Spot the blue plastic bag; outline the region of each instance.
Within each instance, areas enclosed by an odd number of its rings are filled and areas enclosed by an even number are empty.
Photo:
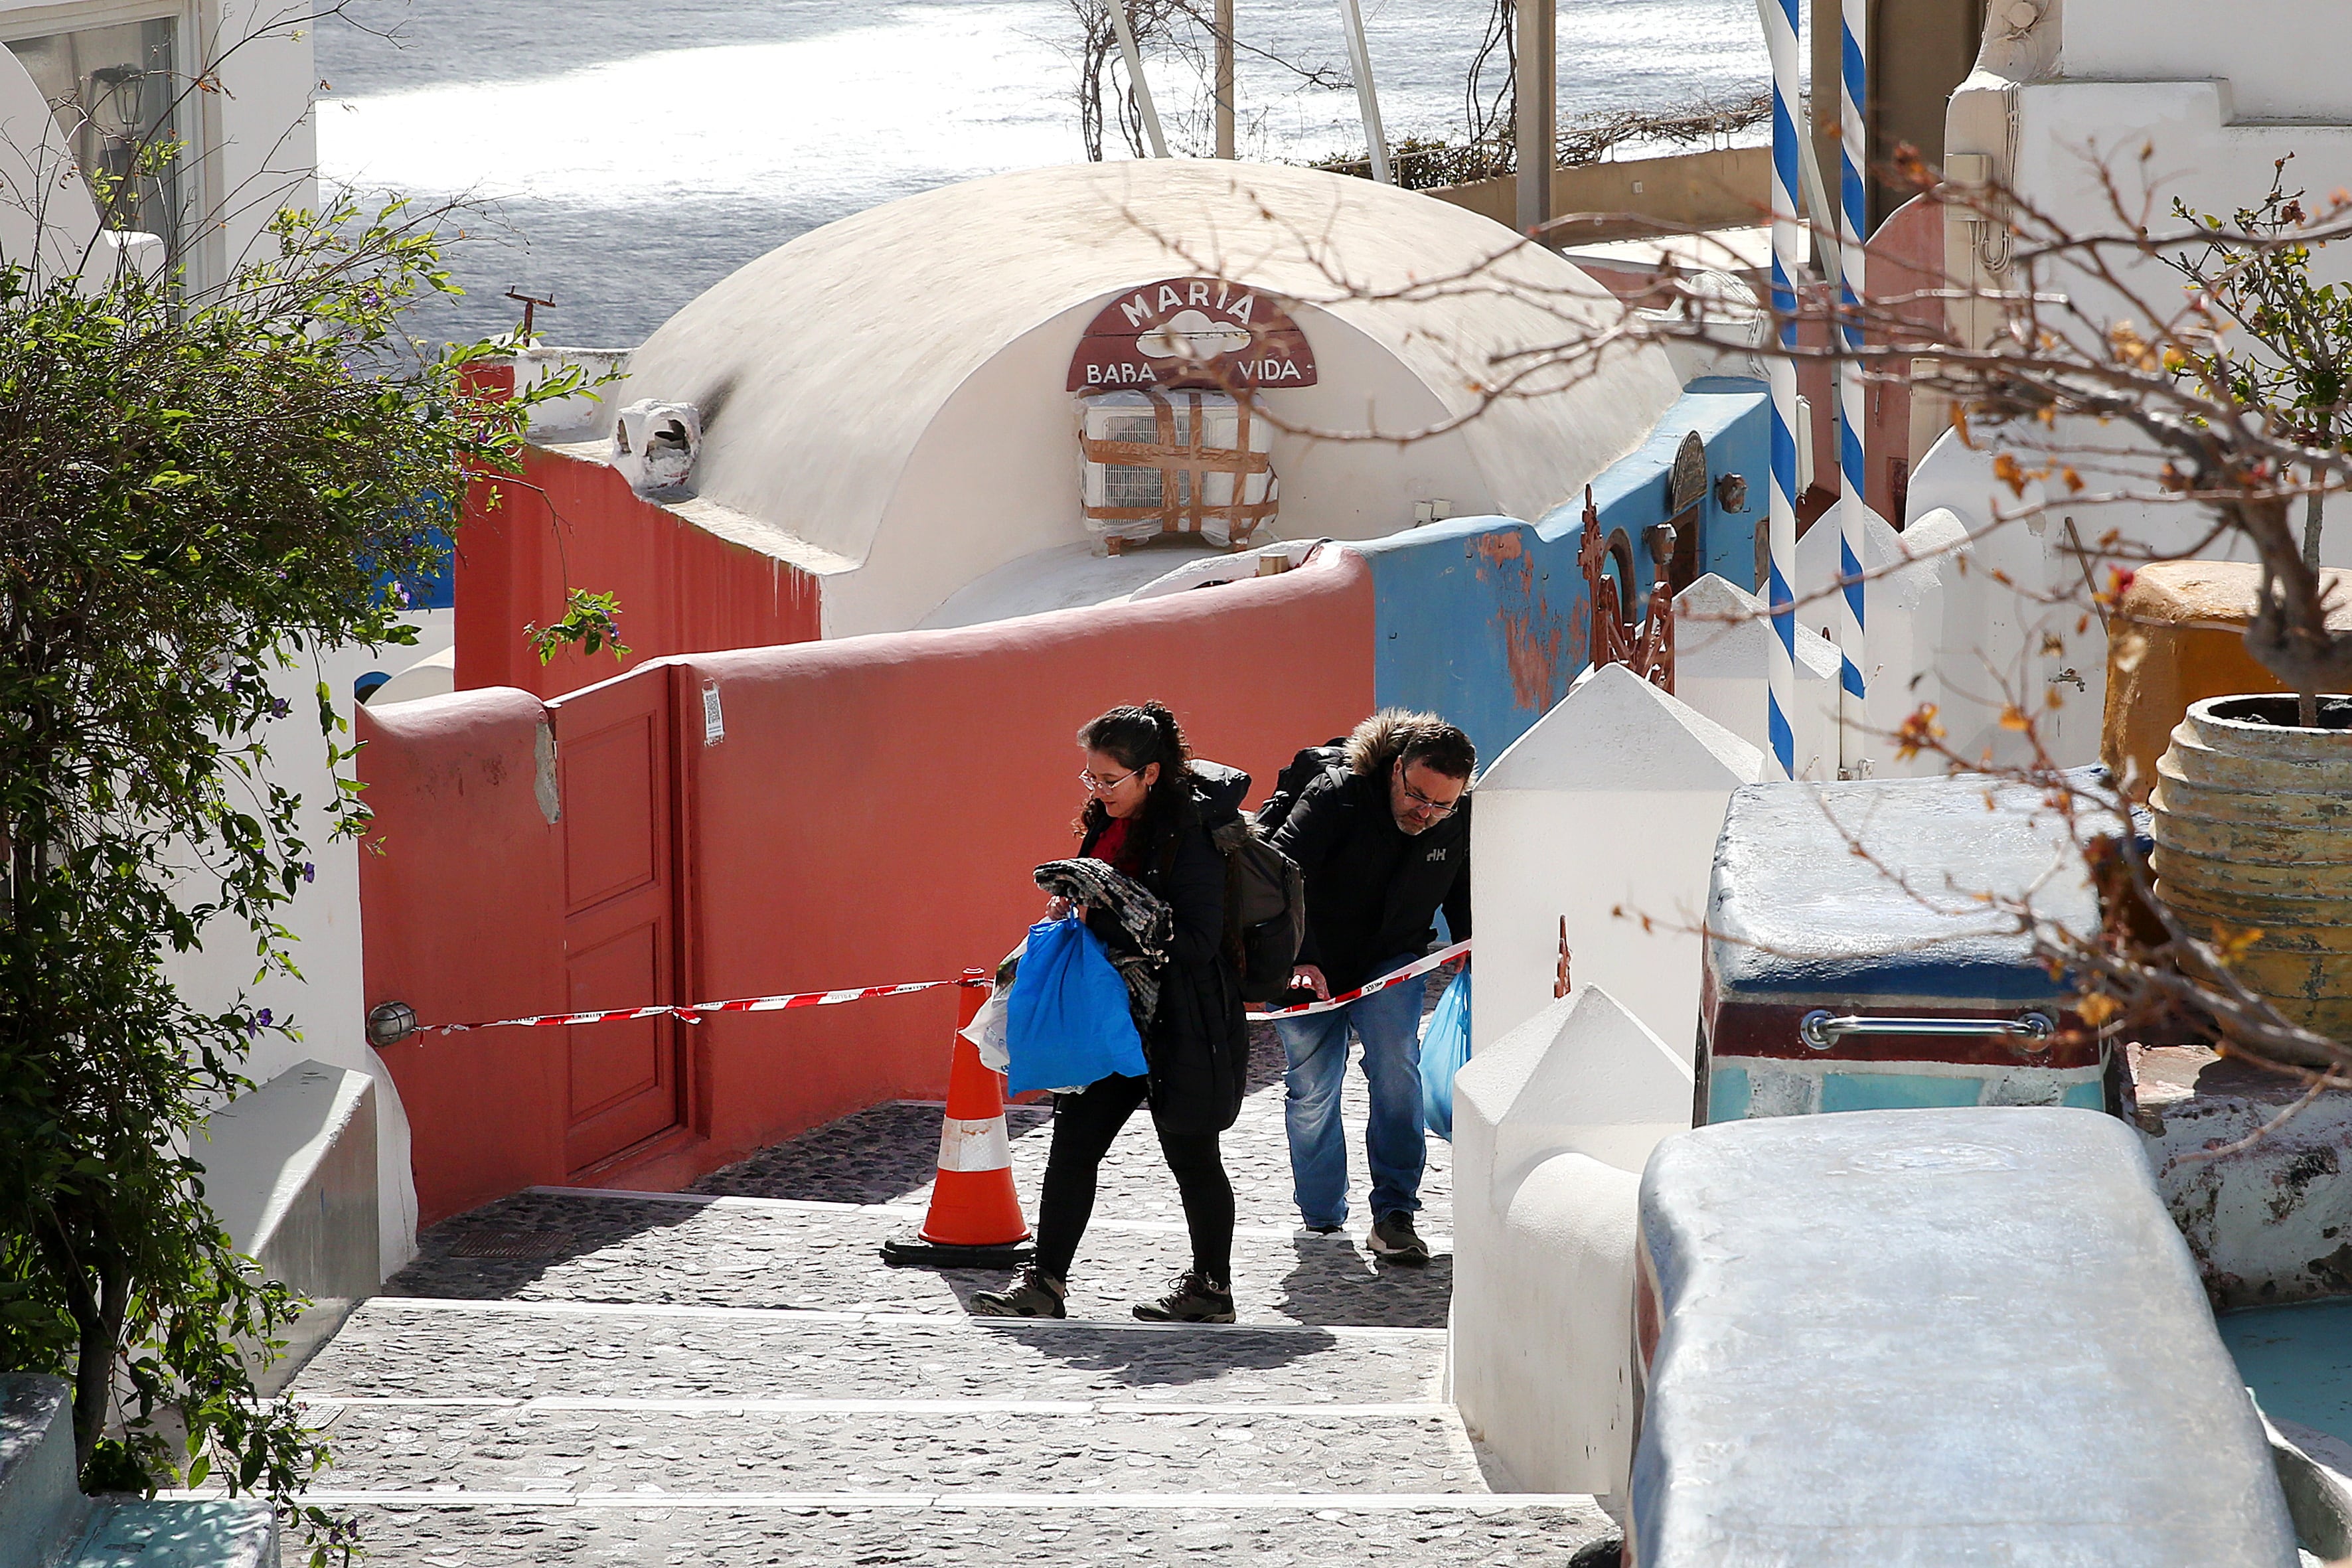
[[[1454,1110],[1454,1080],[1456,1073],[1471,1056],[1471,974],[1466,965],[1446,988],[1430,1016],[1421,1045],[1420,1064],[1423,1122],[1428,1131],[1450,1142]]]
[[[1128,987],[1095,935],[1074,915],[1032,926],[1007,1000],[1008,1092],[1082,1088],[1111,1075],[1143,1076],[1148,1070],[1130,1011]]]

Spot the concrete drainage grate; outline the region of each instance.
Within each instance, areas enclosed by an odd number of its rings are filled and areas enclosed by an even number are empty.
[[[451,1256],[477,1258],[505,1259],[545,1259],[565,1256],[575,1249],[576,1240],[572,1231],[543,1229],[482,1228],[469,1231],[451,1248]]]

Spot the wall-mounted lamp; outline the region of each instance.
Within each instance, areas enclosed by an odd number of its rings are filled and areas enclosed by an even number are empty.
[[[401,1043],[415,1034],[417,1028],[417,1018],[414,1008],[403,1002],[389,1001],[378,1005],[367,1014],[366,1031],[371,1044],[380,1048]]]

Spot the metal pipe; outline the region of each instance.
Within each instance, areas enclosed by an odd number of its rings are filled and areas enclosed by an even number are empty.
[[[1160,122],[1144,74],[1140,54],[1131,27],[1125,0],[1108,0],[1110,16],[1145,128],[1151,156],[1161,159],[1168,156]]]
[[[1853,1036],[1893,1036],[1941,1038],[2010,1037],[2025,1040],[2029,1050],[2040,1051],[2055,1032],[2055,1024],[2048,1015],[2038,1011],[2026,1012],[2014,1020],[1921,1016],[1837,1016],[1823,1008],[1805,1014],[1799,1023],[1799,1037],[1807,1047],[1817,1051],[1830,1050],[1838,1039]]]
[[[1517,0],[1516,96],[1517,225],[1524,235],[1536,235],[1553,217],[1551,173],[1557,159],[1557,79],[1556,0]]]
[[[1805,219],[1802,231],[1809,256],[1832,290],[1840,284],[1840,255],[1836,241],[1838,211],[1828,196],[1821,167],[1810,138],[1799,137],[1798,167]],[[1799,107],[1810,113],[1810,98],[1800,98]]]
[[[1213,23],[1215,34],[1215,157],[1224,160],[1235,159],[1234,26],[1234,0],[1215,0]]]
[[[1359,0],[1340,0],[1340,8],[1364,129],[1367,135],[1373,177],[1377,183],[1393,184],[1394,181],[1388,156]]]

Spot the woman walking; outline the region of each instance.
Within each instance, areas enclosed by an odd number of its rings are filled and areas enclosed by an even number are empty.
[[[1223,939],[1225,868],[1209,831],[1231,807],[1209,801],[1190,769],[1188,749],[1174,715],[1158,702],[1111,710],[1079,731],[1088,801],[1079,819],[1081,851],[1139,883],[1170,907],[1173,921],[1156,1004],[1142,1034],[1147,1076],[1111,1076],[1058,1100],[1040,1204],[1035,1261],[1009,1289],[974,1295],[973,1309],[987,1316],[1063,1318],[1067,1275],[1094,1205],[1098,1165],[1134,1110],[1148,1101],[1163,1153],[1179,1187],[1192,1247],[1192,1263],[1164,1298],[1133,1307],[1136,1317],[1151,1321],[1233,1322],[1235,1315],[1229,1278],[1235,1202],[1219,1150],[1219,1135],[1234,1122],[1246,1085],[1248,1038],[1235,962]],[[1108,912],[1086,910],[1090,926],[1109,940]],[[1071,912],[1066,900],[1049,901],[1049,919]]]

